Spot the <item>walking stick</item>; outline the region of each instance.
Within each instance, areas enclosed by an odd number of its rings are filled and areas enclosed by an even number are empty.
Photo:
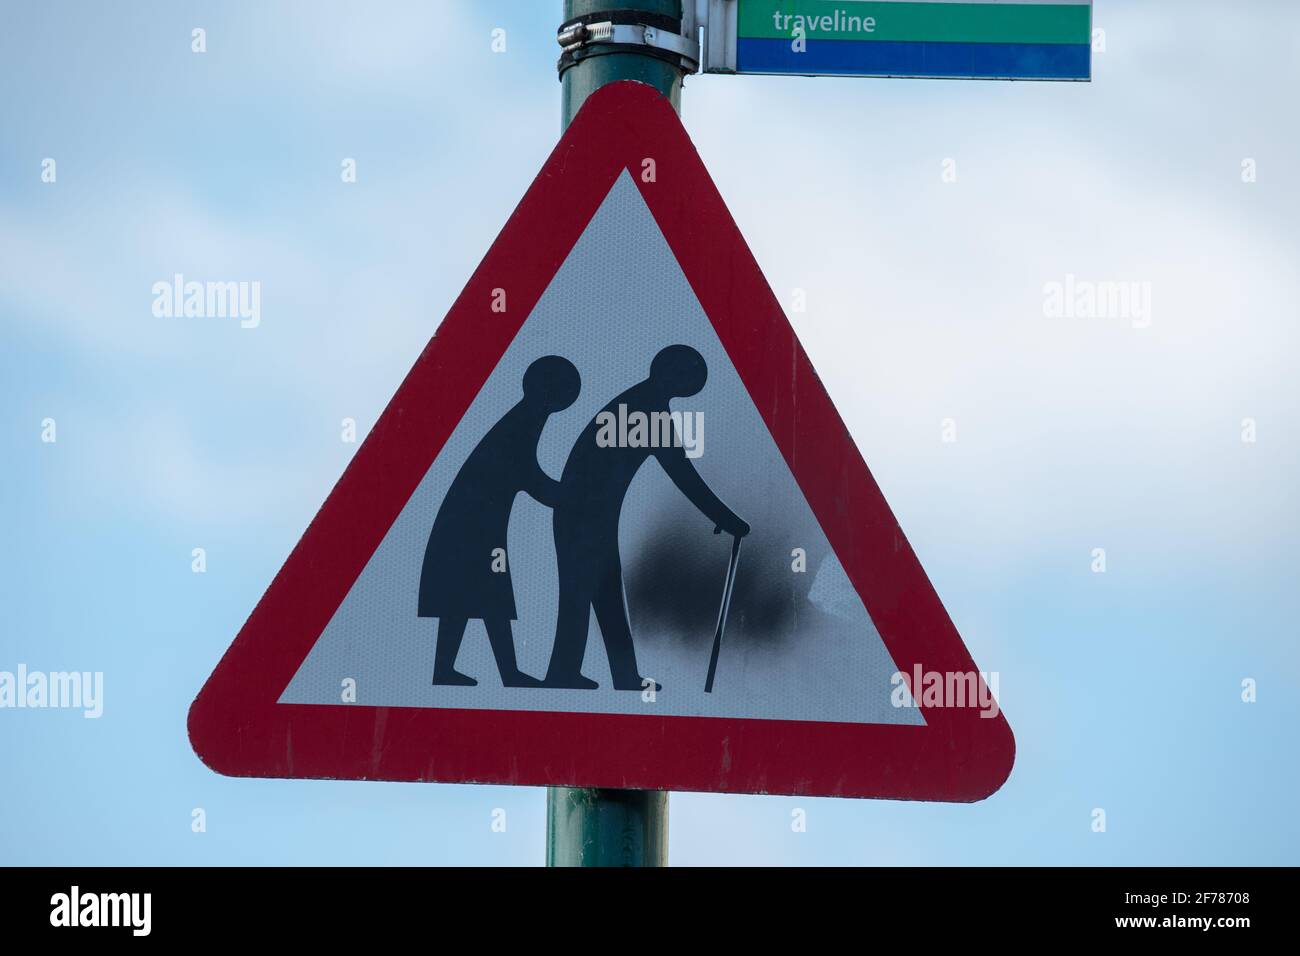
[[[733,540],[728,571],[718,618],[705,687],[706,694],[712,692],[722,639],[733,591],[741,540],[740,536],[733,536]],[[715,533],[720,533],[720,528],[715,527]]]

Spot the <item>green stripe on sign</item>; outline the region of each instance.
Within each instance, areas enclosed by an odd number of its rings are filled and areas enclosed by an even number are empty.
[[[1091,43],[1091,11],[1088,3],[1051,3],[877,2],[855,0],[738,0],[738,38],[792,38],[800,24],[808,40],[911,41],[985,43],[1080,44]]]

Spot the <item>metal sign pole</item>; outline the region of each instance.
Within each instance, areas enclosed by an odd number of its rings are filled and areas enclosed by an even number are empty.
[[[547,792],[547,866],[663,866],[667,864],[668,793],[663,791],[552,787]]]
[[[684,74],[698,63],[695,0],[564,0],[564,22],[558,35],[562,51],[559,67],[562,86],[562,129],[566,128],[588,96],[603,85],[622,80],[637,80],[659,90],[678,111]],[[668,792],[655,791],[552,787],[547,794],[547,866],[662,866],[667,864]]]

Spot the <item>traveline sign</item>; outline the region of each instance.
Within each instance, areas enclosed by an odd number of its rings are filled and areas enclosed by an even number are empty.
[[[709,39],[706,72],[899,77],[1086,81],[1091,79],[1091,0],[788,0],[713,0],[708,30],[717,32]]]

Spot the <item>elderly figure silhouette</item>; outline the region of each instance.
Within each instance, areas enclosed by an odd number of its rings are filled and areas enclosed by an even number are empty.
[[[553,507],[559,498],[560,484],[546,474],[537,462],[536,453],[542,429],[551,414],[571,406],[580,392],[581,380],[575,365],[560,356],[550,355],[535,360],[523,376],[523,397],[487,433],[470,454],[453,481],[437,513],[425,550],[418,596],[418,615],[439,618],[432,684],[474,687],[478,681],[454,668],[468,619],[482,619],[505,687],[537,687],[541,682],[518,669],[511,622],[516,619],[513,587],[505,554],[509,519],[517,493],[525,492],[542,504]]]
[[[614,688],[622,690],[641,690],[644,682],[638,668],[625,601],[618,538],[619,519],[628,487],[646,459],[652,454],[680,491],[715,525],[740,538],[751,529],[712,492],[678,442],[658,447],[612,445],[596,441],[600,419],[626,405],[626,413],[668,413],[670,399],[698,394],[707,381],[707,363],[697,350],[681,344],[662,349],[652,360],[649,377],[615,397],[583,430],[568,456],[554,505],[553,525],[559,577],[559,604],[555,641],[544,685],[557,688],[594,689],[600,685],[581,673],[593,608],[608,657]]]

